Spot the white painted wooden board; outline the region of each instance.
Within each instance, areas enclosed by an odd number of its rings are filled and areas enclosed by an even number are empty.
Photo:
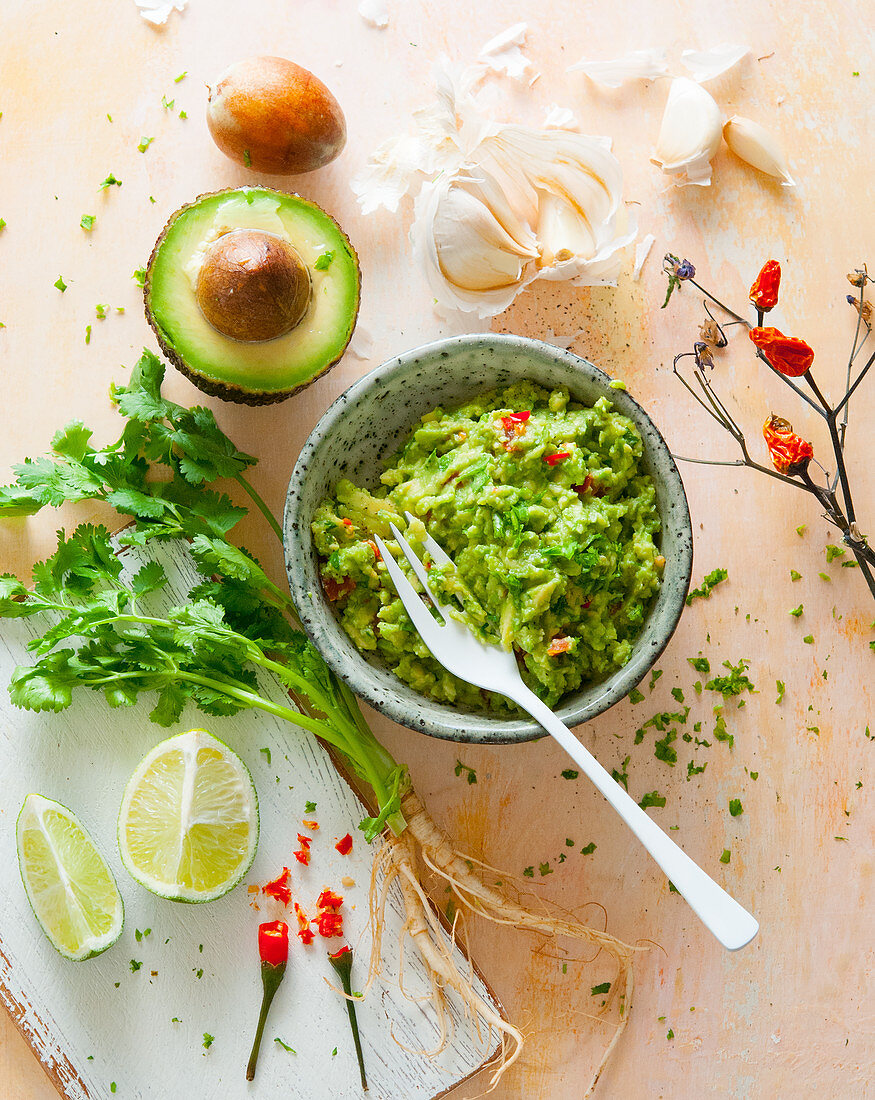
[[[400,893],[391,893],[383,944],[384,978],[357,1007],[371,1091],[362,1094],[344,1002],[326,986],[325,977],[337,981],[325,955],[343,941],[317,939],[307,948],[294,935],[294,914],[265,898],[254,912],[245,885],[269,881],[286,865],[291,866],[293,895],[311,916],[320,890],[329,885],[344,894],[345,932],[356,953],[352,988],[363,987],[370,947],[367,899],[373,852],[356,828],[363,808],[319,744],[287,722],[262,712],[244,712],[231,718],[210,719],[189,707],[177,727],[166,731],[148,721],[147,695],[135,708],[111,711],[100,694],[83,691],[63,714],[33,714],[12,707],[5,689],[15,664],[32,663],[25,646],[36,631],[36,620],[3,621],[0,647],[0,994],[50,1073],[71,1100],[109,1096],[112,1081],[118,1097],[205,1100],[284,1095],[401,1100],[438,1096],[477,1069],[496,1045],[494,1036],[475,1034],[459,1005],[453,1005],[454,1031],[446,1050],[434,1060],[412,1052],[436,1046],[435,1012],[417,997],[428,989],[423,969],[409,943],[403,955],[404,996],[399,987],[398,937],[403,923]],[[132,880],[121,866],[116,845],[116,819],[124,785],[141,756],[162,738],[193,727],[205,727],[232,746],[249,765],[259,796],[261,835],[255,862],[242,884],[221,900],[205,905],[183,905],[158,899]],[[14,821],[25,795],[32,790],[59,801],[78,813],[113,868],[125,902],[125,929],[118,943],[97,959],[72,964],[54,952],[33,917],[18,874]],[[292,936],[289,966],[268,1019],[256,1081],[248,1085],[243,1076],[262,995],[255,931],[260,920],[288,919]],[[182,602],[196,575],[184,545],[171,544],[148,551],[163,563],[171,582],[150,608]],[[292,857],[307,799],[317,802],[310,867],[302,868]],[[260,679],[263,692],[276,702],[289,703],[281,683],[266,675]],[[334,841],[349,832],[354,836],[353,852],[344,857],[335,852]],[[126,570],[135,571],[147,555],[128,549],[122,555]],[[204,1032],[215,1036],[209,1051],[203,1048]],[[341,887],[342,876],[353,877],[355,887]],[[275,1036],[294,1048],[296,1055],[283,1050]],[[137,943],[135,929],[152,931]],[[134,973],[129,960],[143,962]],[[481,995],[491,996],[478,978]]]

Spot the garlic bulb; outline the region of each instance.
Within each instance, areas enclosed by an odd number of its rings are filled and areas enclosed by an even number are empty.
[[[382,205],[395,210],[402,194],[416,189],[415,174],[430,174],[434,178],[421,184],[415,203],[411,237],[439,309],[466,311],[485,319],[506,309],[523,288],[537,278],[574,281],[578,285],[606,285],[616,280],[621,262],[620,250],[634,239],[636,230],[621,204],[622,174],[608,140],[564,130],[498,125],[487,117],[472,93],[471,69],[457,74],[444,63],[438,73],[438,104],[416,114],[417,135],[389,141],[372,155],[365,170],[352,184],[365,212]],[[422,158],[414,165],[410,158],[418,142]]]
[[[687,78],[677,77],[672,82],[655,148],[650,160],[667,174],[679,177],[676,182],[680,185],[689,184],[704,186],[711,184],[711,159],[719,147],[722,131],[722,119],[719,107],[710,94],[697,83]]]
[[[790,175],[786,159],[782,150],[776,139],[762,126],[758,123],[740,116],[734,116],[728,120],[723,129],[724,139],[734,154],[747,163],[771,176],[780,180],[783,186],[795,186],[795,182]]]

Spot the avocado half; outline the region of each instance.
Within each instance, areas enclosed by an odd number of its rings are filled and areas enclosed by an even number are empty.
[[[248,187],[205,194],[176,211],[167,222],[149,258],[144,285],[145,314],[166,357],[202,391],[229,401],[253,405],[267,404],[285,400],[317,379],[339,360],[353,335],[360,301],[360,273],[357,254],[336,221],[316,204],[298,196],[263,187]],[[217,243],[236,231],[245,231],[248,238],[262,239],[296,255],[309,279],[309,296],[299,320],[290,331],[270,339],[238,339],[213,326],[202,309],[205,263],[214,274]],[[227,263],[218,277],[217,290],[233,308],[236,302],[244,328],[247,316],[260,314],[253,296],[261,294],[266,310],[272,309],[271,295],[278,292],[270,270],[257,273],[245,294],[238,283],[245,266],[231,273],[238,281],[230,286]]]

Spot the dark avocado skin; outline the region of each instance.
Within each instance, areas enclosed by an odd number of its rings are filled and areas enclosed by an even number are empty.
[[[157,323],[151,309],[151,274],[154,263],[169,229],[180,215],[198,205],[202,200],[223,194],[230,194],[241,189],[227,188],[219,191],[200,194],[193,202],[184,205],[174,212],[166,223],[155,243],[147,264],[143,291],[145,316],[164,355],[178,371],[203,392],[229,402],[254,406],[274,404],[284,401],[307,388],[324,375],[342,358],[354,332],[361,300],[361,268],[356,250],[349,244],[350,251],[355,260],[357,277],[356,311],[350,322],[348,338],[344,346],[336,357],[308,380],[286,390],[270,391],[248,390],[238,386],[209,379],[189,367]],[[319,209],[322,214],[333,222],[342,234],[342,229],[334,218],[315,203],[295,194],[295,198]],[[267,187],[257,188],[286,198],[290,193]]]

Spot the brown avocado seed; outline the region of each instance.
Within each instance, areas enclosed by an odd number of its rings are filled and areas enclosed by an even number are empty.
[[[290,332],[302,319],[308,308],[311,288],[309,271],[297,251],[285,240],[264,230],[238,229],[222,234],[207,250],[197,279],[196,298],[204,317],[218,331],[229,338],[243,342],[258,342],[271,340]]]

